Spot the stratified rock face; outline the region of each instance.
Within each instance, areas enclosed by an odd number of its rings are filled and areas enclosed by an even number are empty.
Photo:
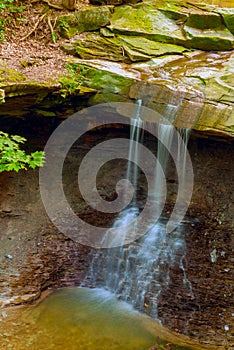
[[[77,63],[83,65],[90,72],[85,77],[83,84],[100,92],[90,98],[90,104],[112,101],[125,101],[129,99],[141,99],[145,105],[162,114],[177,126],[188,127],[210,133],[234,136],[234,60],[232,52],[234,45],[234,9],[216,7],[212,5],[184,3],[177,1],[158,0],[138,3],[134,5],[124,5],[113,8],[109,15],[109,23],[94,33],[85,33],[70,44],[63,45],[66,51],[84,60]],[[174,105],[173,117],[167,116],[168,105]],[[195,50],[210,51],[216,51],[211,54]],[[129,71],[133,74],[129,81]],[[106,61],[120,62],[114,64]],[[115,83],[117,88],[112,88]]]
[[[120,6],[113,8],[106,6],[88,8],[67,16],[61,17],[58,22],[58,26],[62,35],[68,38],[82,32],[95,30],[105,26],[109,28],[113,34],[122,34],[126,36],[137,36],[136,40],[140,38],[149,39],[155,42],[161,42],[180,45],[190,48],[205,50],[231,50],[234,48],[233,23],[233,9],[219,9],[209,6],[195,6],[184,3],[159,0],[157,1],[145,2],[130,6],[126,5]],[[142,51],[144,52],[144,46],[142,43]],[[104,48],[103,47],[100,41],[100,48]],[[151,57],[155,55],[151,51]],[[147,56],[141,58],[146,60]]]
[[[69,53],[74,53],[83,59],[92,59],[93,57],[118,62],[124,62],[128,63],[132,62],[149,60],[153,57],[161,56],[167,54],[171,54],[182,53],[189,50],[181,46],[173,44],[167,44],[153,41],[143,37],[123,35],[118,34],[110,37],[109,32],[104,32],[105,36],[101,36],[97,33],[88,33],[81,38],[76,40],[75,44],[69,45],[68,44],[64,45],[64,49]]]
[[[130,65],[97,60],[75,60],[73,65],[76,69],[84,71],[85,79],[83,84],[89,88],[97,89],[98,93],[89,99],[89,104],[94,104],[112,101],[129,101],[141,99],[144,105],[161,114],[176,126],[193,129],[222,136],[234,137],[234,77],[232,72],[234,61],[233,53],[209,53],[195,52],[187,57],[179,55],[167,55],[153,59],[146,63],[138,63]],[[129,113],[124,110],[119,112],[127,117]],[[151,116],[147,114],[147,120],[153,122]],[[171,111],[173,106],[173,114]]]
[[[62,45],[63,49],[70,54],[79,58],[70,61],[74,66],[72,78],[69,74],[66,83],[76,87],[72,93],[79,98],[85,98],[89,105],[104,102],[142,100],[143,104],[162,114],[178,127],[184,127],[224,136],[234,137],[234,57],[233,53],[234,41],[234,9],[217,7],[210,5],[183,3],[181,1],[155,0],[131,5],[109,6],[89,6],[58,19],[58,27],[62,35],[67,38],[76,37]],[[12,98],[19,96],[27,96],[27,102],[20,109],[20,115],[35,112],[48,117],[58,115],[57,105],[61,106],[61,80],[50,83],[38,83],[28,81],[21,73],[9,71],[5,68],[0,73],[4,81],[8,75],[7,83],[0,83],[1,100]],[[10,105],[1,105],[4,115],[12,115],[16,111],[9,111]],[[168,106],[173,106],[173,114],[168,112]]]

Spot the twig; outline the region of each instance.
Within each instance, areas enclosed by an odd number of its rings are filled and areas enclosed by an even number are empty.
[[[37,28],[39,24],[43,19],[45,17],[46,13],[42,15],[38,20],[33,28],[27,35],[20,39],[20,41],[23,41],[29,37]]]
[[[51,22],[50,16],[49,15],[47,21],[51,32],[51,36],[54,44],[56,43],[55,35],[54,32]]]
[[[36,3],[41,1],[45,3],[50,7],[52,7],[59,10],[63,10],[64,8],[60,6],[56,5],[53,4],[48,1],[50,0],[31,0],[31,3]]]
[[[50,7],[60,10],[64,10],[64,8],[60,6],[56,5],[55,5],[51,3],[47,0],[41,0],[48,5]]]

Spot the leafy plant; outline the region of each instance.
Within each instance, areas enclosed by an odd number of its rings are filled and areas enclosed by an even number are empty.
[[[4,34],[7,24],[12,18],[11,17],[10,18],[11,14],[20,13],[25,9],[25,6],[19,6],[15,5],[15,0],[0,0],[0,14],[1,12],[0,19],[0,40],[4,41]],[[26,19],[17,17],[16,20],[20,21],[24,21]]]
[[[14,171],[18,172],[20,169],[24,169],[40,167],[44,164],[44,151],[37,151],[28,155],[26,154],[24,150],[20,149],[20,144],[22,144],[27,140],[21,136],[15,135],[9,135],[1,131],[0,132],[0,172],[7,171]]]
[[[68,72],[68,74],[67,75],[62,77],[59,81],[61,85],[60,93],[63,98],[65,98],[70,95],[74,95],[77,92],[84,82],[85,78],[84,79],[85,74],[88,70],[89,69],[84,67],[77,65],[79,64],[69,64],[66,68]]]

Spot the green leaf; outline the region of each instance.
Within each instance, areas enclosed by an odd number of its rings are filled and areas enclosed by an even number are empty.
[[[18,135],[9,135],[1,131],[0,132],[0,172],[7,171],[14,171],[18,172],[21,169],[27,169],[27,167],[32,168],[41,167],[44,162],[44,151],[37,151],[30,154],[26,154],[24,150],[20,149],[19,145],[23,143],[27,140],[25,138]]]

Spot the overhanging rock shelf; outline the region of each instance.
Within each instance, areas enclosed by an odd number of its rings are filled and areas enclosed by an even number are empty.
[[[169,105],[174,106],[176,111],[171,121],[175,126],[189,128],[208,134],[230,138],[234,137],[234,26],[234,8],[221,8],[211,5],[183,3],[179,1],[167,1],[157,0],[130,5],[110,6],[91,6],[59,18],[58,25],[62,35],[69,39],[61,44],[66,52],[74,56],[67,61],[73,69],[73,76],[68,74],[69,79],[75,79],[77,84],[72,96],[67,96],[73,103],[69,103],[60,96],[61,85],[59,77],[52,82],[37,82],[29,80],[22,70],[15,75],[6,73],[6,68],[1,70],[0,99],[6,102],[0,106],[2,117],[14,116],[39,115],[50,117],[67,117],[81,106],[87,106],[103,102],[118,101],[135,101],[140,98],[145,105],[163,115]],[[13,106],[21,105],[20,112],[11,110]]]

